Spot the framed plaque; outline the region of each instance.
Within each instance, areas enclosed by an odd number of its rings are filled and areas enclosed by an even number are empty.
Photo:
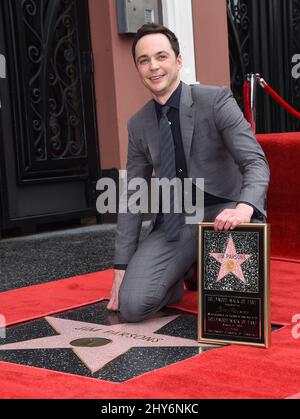
[[[269,224],[242,224],[233,231],[225,232],[215,232],[213,223],[201,223],[199,227],[199,262],[198,266],[199,272],[198,279],[199,283],[198,340],[202,343],[221,344],[236,344],[249,345],[267,348],[270,346],[271,327],[269,309],[270,311],[269,270]]]

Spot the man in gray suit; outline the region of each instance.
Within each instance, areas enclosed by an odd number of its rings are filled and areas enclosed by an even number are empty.
[[[159,177],[163,177],[162,168],[166,156],[162,154],[160,145],[162,140],[160,126],[162,119],[167,117],[172,130],[174,146],[170,153],[175,159],[176,174],[180,178],[203,178],[205,182],[204,211],[204,221],[214,222],[215,230],[220,231],[233,229],[241,223],[265,221],[265,202],[269,179],[269,169],[263,152],[230,92],[227,88],[200,85],[191,87],[180,81],[180,71],[183,65],[177,38],[168,28],[150,23],[142,27],[138,32],[133,45],[133,55],[137,70],[143,83],[154,98],[130,119],[128,125],[129,138],[127,171],[128,181],[135,178],[142,178],[149,182],[153,172]],[[197,258],[197,225],[182,222],[178,230],[178,237],[169,240],[166,234],[166,215],[160,213],[154,220],[151,231],[140,244],[139,239],[142,222],[142,214],[129,213],[119,214],[117,231],[115,261],[115,274],[108,309],[114,311],[120,310],[122,316],[129,322],[137,322],[147,318],[166,305],[178,302],[184,293],[184,279],[192,270]]]

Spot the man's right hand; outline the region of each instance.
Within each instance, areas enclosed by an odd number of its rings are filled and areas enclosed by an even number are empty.
[[[107,306],[107,309],[111,311],[118,311],[119,309],[119,291],[126,271],[124,270],[115,270],[113,283],[111,291],[111,297],[109,302]]]

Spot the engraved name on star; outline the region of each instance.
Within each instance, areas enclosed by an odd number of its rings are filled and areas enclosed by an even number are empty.
[[[130,349],[136,347],[194,347],[199,348],[199,354],[204,347],[212,347],[212,345],[206,345],[200,344],[194,340],[160,334],[155,332],[180,316],[169,316],[166,317],[150,319],[143,322],[134,324],[125,323],[107,326],[105,325],[70,320],[53,317],[45,317],[47,321],[59,335],[46,337],[10,344],[0,345],[0,351],[5,350],[53,349],[59,349],[70,348],[93,374],[98,371],[114,359],[125,353]],[[101,341],[103,345],[93,347],[93,342]],[[80,342],[86,343],[81,347]],[[86,348],[90,342],[91,346]]]
[[[232,236],[230,234],[225,253],[209,253],[209,255],[218,261],[221,265],[218,276],[216,280],[217,284],[219,282],[229,274],[231,273],[235,275],[242,283],[246,284],[247,282],[244,276],[241,265],[250,258],[252,254],[237,253],[233,240]]]

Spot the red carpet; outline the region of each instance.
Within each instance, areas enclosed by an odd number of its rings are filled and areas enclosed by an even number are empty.
[[[170,366],[135,378],[124,383],[118,384],[29,367],[5,363],[0,363],[0,393],[2,398],[170,398],[285,398],[297,395],[300,391],[300,340],[293,339],[291,332],[292,326],[288,326],[272,334],[272,347],[268,350],[235,346],[234,345],[205,353]],[[52,314],[99,301],[108,297],[112,278],[112,271],[105,271],[12,291],[0,294],[0,310],[6,317],[9,325]],[[271,264],[272,282],[272,323],[289,324],[294,314],[300,313],[300,264],[272,260]],[[196,313],[196,293],[187,292],[179,308]]]
[[[28,367],[0,363],[1,374],[0,378],[1,392],[1,397],[16,398],[101,398],[123,399],[138,398],[242,398],[287,398],[300,392],[300,360],[299,341],[292,339],[290,327],[273,333],[273,347],[268,350],[233,346],[208,352],[159,370],[151,372],[121,384],[117,384]]]
[[[43,317],[63,311],[98,302],[99,300],[108,299],[112,280],[113,270],[108,271],[93,273],[76,277],[11,291],[0,294],[0,310],[6,317],[7,326],[37,318]],[[271,320],[273,324],[280,324],[284,325],[289,324],[294,314],[300,313],[300,263],[287,262],[278,260],[271,260]],[[187,292],[179,305],[172,306],[189,312],[197,313],[197,293],[191,292]]]
[[[10,291],[0,294],[0,310],[6,317],[7,326],[22,322],[42,317],[63,311],[98,302],[99,300],[108,298],[112,280],[113,270],[84,275],[57,281]]]

